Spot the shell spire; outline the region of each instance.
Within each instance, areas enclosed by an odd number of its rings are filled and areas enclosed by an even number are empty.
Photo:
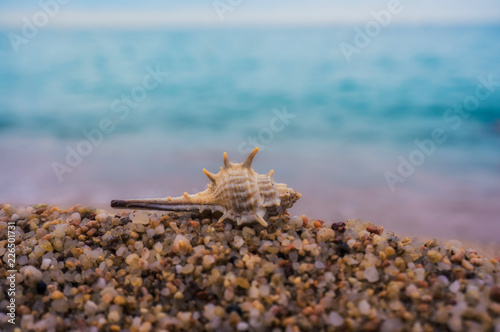
[[[216,175],[209,172],[209,171],[204,168],[203,171],[204,174],[209,178],[212,183],[216,183],[217,179],[217,176]]]
[[[229,160],[228,157],[227,152],[224,152],[223,157],[224,166],[225,168],[229,168],[233,165],[232,164]]]
[[[259,150],[259,148],[257,147],[253,149],[251,153],[250,153],[242,164],[242,167],[245,168],[251,169],[252,163],[255,156]]]
[[[276,183],[273,179],[274,169],[264,175],[256,173],[252,168],[252,163],[259,150],[256,146],[242,163],[231,163],[225,151],[223,155],[223,166],[216,175],[205,169],[202,171],[210,180],[207,190],[191,195],[184,192],[183,196],[151,199],[113,200],[111,206],[117,208],[130,208],[151,209],[173,211],[188,211],[197,212],[209,211],[222,213],[219,223],[227,219],[235,220],[238,225],[254,222],[258,222],[264,227],[268,225],[269,218],[282,214],[300,198],[301,194],[281,183]]]

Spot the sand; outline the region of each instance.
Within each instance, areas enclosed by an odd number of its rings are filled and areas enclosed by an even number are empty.
[[[268,228],[256,224],[237,226],[229,222],[218,225],[210,215],[198,216],[187,213],[164,213],[140,211],[112,213],[102,210],[79,206],[64,210],[55,206],[37,205],[18,208],[3,204],[0,208],[0,253],[3,258],[0,268],[0,279],[15,275],[15,296],[9,296],[9,283],[5,282],[0,293],[0,321],[3,329],[12,329],[8,308],[11,298],[15,299],[15,327],[23,331],[79,330],[84,331],[170,331],[174,330],[255,331],[363,330],[368,331],[500,331],[500,294],[499,257],[484,256],[455,240],[422,242],[415,238],[401,238],[380,226],[356,220],[332,224],[302,216],[282,216],[271,220]],[[15,248],[15,266],[9,267],[9,225],[15,225],[15,234],[11,234]]]

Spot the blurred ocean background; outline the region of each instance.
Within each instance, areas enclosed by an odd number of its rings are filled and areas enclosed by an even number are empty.
[[[289,212],[336,222],[352,218],[361,218],[402,234],[498,243],[500,227],[500,84],[459,123],[444,120],[445,113],[474,94],[482,79],[500,82],[500,23],[390,24],[347,62],[341,50],[340,43],[354,44],[355,27],[364,28],[362,21],[349,24],[285,25],[226,25],[147,27],[44,27],[15,53],[7,35],[20,29],[3,25],[0,46],[0,202],[21,205],[43,203],[67,206],[86,204],[107,208],[111,199],[175,196],[204,190],[208,180],[201,171],[203,167],[215,173],[222,164],[222,153],[227,150],[231,161],[240,162],[256,144],[261,149],[254,162],[254,169],[261,174],[275,168],[275,180],[286,183],[304,195]],[[441,128],[447,136],[411,175],[390,189],[385,176],[388,171],[397,174],[401,156],[406,159],[417,149],[415,141],[429,139],[435,128]],[[88,139],[84,133],[97,130],[104,118],[114,126],[74,167],[67,165],[68,151],[76,151]],[[133,93],[139,93],[149,70],[168,72],[156,86],[128,104],[122,99]],[[71,172],[54,171],[55,164],[68,166]],[[290,114],[284,120],[275,114]]]

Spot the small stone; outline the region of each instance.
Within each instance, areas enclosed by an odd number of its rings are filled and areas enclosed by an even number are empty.
[[[117,311],[110,311],[108,315],[108,320],[113,323],[115,323],[119,322],[121,317],[120,318],[120,313]]]
[[[255,236],[255,230],[249,227],[245,226],[242,231],[242,236],[245,238],[250,238]]]
[[[369,266],[364,272],[364,277],[370,282],[377,282],[379,279],[379,274],[377,268],[374,266]]]
[[[71,213],[70,220],[70,221],[75,222],[79,222],[81,221],[81,217],[79,213],[73,213],[72,215]]]
[[[51,305],[53,309],[57,312],[63,313],[67,312],[69,308],[68,307],[67,299],[63,298],[62,299],[54,300]]]
[[[36,268],[32,266],[27,266],[22,269],[25,280],[27,284],[33,287],[42,279],[43,275],[41,271]]]
[[[318,231],[316,239],[317,243],[325,242],[326,241],[330,241],[335,239],[335,231],[330,228],[323,227],[318,230]]]
[[[97,305],[92,301],[87,301],[84,306],[85,314],[88,316],[92,316],[96,314],[98,309]]]
[[[384,320],[380,329],[381,332],[386,332],[399,331],[403,330],[403,325],[402,321],[398,318],[392,318]]]
[[[212,268],[215,262],[215,260],[214,256],[211,255],[207,255],[203,257],[202,264],[203,268],[207,270]]]
[[[387,256],[388,257],[389,257],[395,254],[395,252],[394,248],[393,248],[390,246],[388,246],[384,251]]]
[[[460,282],[459,280],[455,280],[449,287],[449,290],[454,293],[457,293],[459,291],[460,287]]]
[[[292,243],[291,245],[296,249],[300,251],[300,249],[301,251],[303,247],[303,243],[302,240],[298,239],[295,239]]]
[[[253,286],[251,287],[250,288],[248,294],[249,297],[255,299],[259,298],[260,293],[258,288],[254,286]]]
[[[17,261],[20,266],[23,266],[28,264],[28,257],[25,255],[23,255],[19,257]]]
[[[172,251],[179,254],[183,255],[188,253],[192,251],[192,246],[190,242],[185,236],[181,234],[177,234],[174,240],[174,242],[172,246]]]
[[[335,231],[339,231],[337,232],[343,233],[345,231],[346,223],[344,222],[335,222],[337,223],[332,223],[331,228]]]
[[[41,263],[40,267],[42,270],[47,270],[49,268],[52,261],[50,258],[46,258],[42,260],[42,265]]]
[[[120,306],[124,304],[125,304],[125,300],[123,296],[119,295],[114,298],[113,303]]]
[[[250,285],[248,280],[244,278],[238,277],[237,279],[236,277],[236,282],[237,286],[241,287],[245,289],[247,289],[251,286]]]
[[[237,325],[237,330],[240,331],[246,331],[250,328],[249,327],[248,323],[244,322],[239,322]]]
[[[55,227],[54,231],[51,234],[52,237],[56,238],[60,238],[64,237],[66,233],[69,226],[67,225],[69,224],[57,224]],[[37,233],[38,235],[38,231],[37,229]]]
[[[64,294],[61,292],[57,290],[55,291],[51,294],[51,298],[54,300],[56,300],[64,298]]]
[[[237,248],[238,248],[238,249],[242,247],[245,242],[244,241],[242,237],[238,235],[236,235],[235,237],[234,235],[233,246]]]
[[[230,301],[233,299],[234,295],[234,288],[230,286],[224,290],[224,299],[229,302]]]
[[[320,261],[316,261],[314,264],[314,267],[317,269],[324,269],[326,267],[324,263]]]
[[[380,235],[382,234],[384,229],[383,226],[367,226],[366,229],[369,232],[375,234]]]
[[[443,257],[443,255],[436,250],[429,250],[427,253],[427,255],[431,263],[436,263],[440,261]]]
[[[191,274],[194,270],[194,265],[189,263],[190,264],[188,264],[181,268],[180,273],[185,274]]]
[[[455,263],[460,264],[464,258],[464,255],[461,253],[457,253],[455,254],[450,258],[451,262]]]
[[[234,312],[238,313],[239,316],[242,316],[243,314],[242,310],[240,306],[236,304],[232,304],[234,305],[228,305],[225,310],[227,314],[231,314],[229,313]]]
[[[160,252],[163,250],[163,245],[159,242],[157,242],[153,247],[155,251],[159,253]]]
[[[318,219],[313,222],[313,226],[316,228],[321,228],[324,224],[326,222],[322,221],[324,220]]]
[[[462,263],[462,267],[466,269],[467,270],[472,271],[474,268],[472,264],[468,261],[467,260],[463,260]]]
[[[66,260],[65,265],[68,270],[72,271],[76,269],[76,267],[80,265],[80,262],[76,259],[72,257],[71,257]]]
[[[144,225],[149,223],[149,217],[147,213],[143,211],[136,211],[132,213],[131,213],[129,217],[132,222],[136,224],[144,224]]]
[[[346,255],[350,253],[350,247],[347,243],[343,242],[339,245],[338,252],[340,257],[344,257]]]
[[[483,265],[483,260],[484,259],[475,257],[470,259],[470,263],[471,263],[475,266],[479,266]]]
[[[138,255],[134,253],[129,255],[128,255],[125,260],[126,264],[130,265],[134,269],[139,267],[139,259],[140,259]]]
[[[337,312],[333,311],[329,313],[328,318],[328,323],[335,327],[339,327],[343,325],[344,324],[344,320],[342,316],[340,316]]]
[[[108,215],[107,213],[100,213],[95,216],[95,220],[101,223],[107,221],[109,216]]]
[[[497,302],[500,302],[500,285],[496,285],[492,287],[490,291],[490,299]]]
[[[121,327],[119,325],[115,324],[114,324],[110,326],[110,332],[119,332],[121,331]]]
[[[44,294],[46,292],[47,288],[47,287],[46,283],[42,280],[37,283],[36,288],[38,294]]]
[[[370,312],[371,307],[369,303],[365,300],[361,300],[358,305],[358,308],[361,314],[364,315],[368,315]]]
[[[160,226],[155,227],[154,232],[159,235],[160,235],[164,234],[165,230],[164,226],[162,225],[158,225]]]
[[[303,226],[303,221],[301,217],[297,216],[294,216],[290,218],[288,225],[291,227],[295,228],[299,228]]]

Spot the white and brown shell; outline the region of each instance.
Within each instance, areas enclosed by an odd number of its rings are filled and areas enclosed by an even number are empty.
[[[217,174],[213,174],[204,169],[202,170],[210,180],[207,190],[191,195],[184,193],[182,197],[151,199],[116,200],[111,201],[111,207],[120,208],[135,208],[174,211],[209,211],[214,212],[218,211],[222,213],[219,223],[226,219],[234,220],[239,225],[256,221],[264,226],[268,225],[267,220],[271,217],[280,215],[293,205],[302,195],[285,185],[287,184],[276,183],[272,177],[274,170],[265,175],[257,174],[252,168],[252,162],[258,150],[257,146],[249,155],[243,163],[233,163],[228,160],[227,153],[224,153],[224,165]]]

